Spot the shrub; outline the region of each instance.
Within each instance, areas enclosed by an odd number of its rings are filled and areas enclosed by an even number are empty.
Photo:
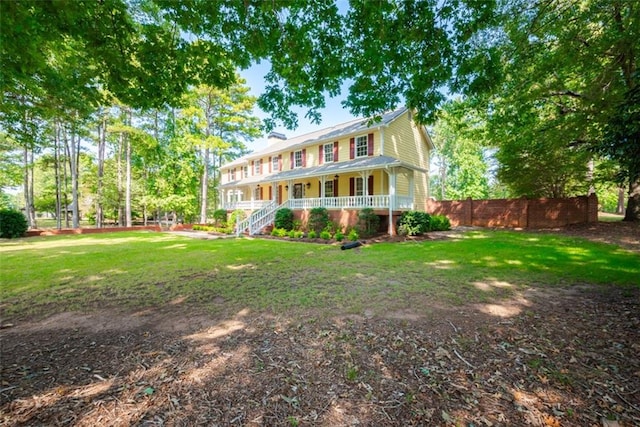
[[[417,211],[407,211],[402,214],[397,224],[399,234],[404,235],[413,236],[423,234],[429,230],[430,215],[425,212]]]
[[[341,242],[343,241],[345,236],[344,235],[341,230],[337,230],[334,236],[334,239],[335,237],[336,241]]]
[[[274,228],[271,233],[272,236],[279,237],[285,237],[287,236],[289,232],[283,228]]]
[[[354,228],[353,228],[349,231],[348,236],[348,240],[352,241],[356,241],[359,239],[359,235],[356,229]]]
[[[308,224],[310,230],[314,230],[317,234],[326,229],[326,228],[329,223],[329,215],[327,209],[323,207],[311,208]]]
[[[449,220],[446,216],[442,215],[431,215],[429,223],[429,231],[445,231],[451,229],[451,225]]]
[[[317,237],[317,233],[313,230],[310,230],[308,234],[308,238],[313,239]]]
[[[235,228],[236,224],[241,221],[245,219],[246,219],[247,215],[246,214],[243,210],[239,209],[232,212],[229,218],[229,224],[228,224],[231,228]]]
[[[288,208],[281,208],[276,211],[274,222],[274,227],[284,229],[288,231],[293,229],[294,221],[293,223],[294,214],[292,210]]]
[[[359,220],[358,222],[360,231],[362,236],[369,237],[375,234],[378,230],[380,223],[380,217],[374,213],[373,209],[369,208],[364,208],[359,212],[358,216]]]
[[[320,238],[324,239],[325,240],[330,240],[331,238],[331,233],[328,231],[326,230],[324,230],[320,232]]]
[[[227,221],[227,211],[224,209],[216,209],[213,214],[214,222],[218,225],[222,225],[226,223]]]
[[[5,238],[15,238],[24,236],[28,228],[27,221],[25,217],[20,211],[8,209],[0,210],[0,237]]]

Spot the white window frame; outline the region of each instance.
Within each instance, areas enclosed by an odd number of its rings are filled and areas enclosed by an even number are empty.
[[[272,156],[272,172],[278,172],[279,170],[279,158],[278,156],[274,156],[273,158]]]
[[[253,169],[254,176],[256,176],[260,175],[260,171],[262,163],[262,159],[259,159],[254,161],[254,171]]]
[[[333,143],[324,144],[323,150],[324,162],[325,163],[330,163],[334,162],[334,152],[333,154],[334,145]]]
[[[354,192],[355,196],[364,196],[364,179],[360,177],[356,177],[355,179],[354,186]]]
[[[299,150],[294,152],[294,162],[293,169],[302,168],[303,162],[302,150]]]
[[[243,166],[243,178],[248,178],[249,175],[248,168],[249,170],[248,165],[244,165],[246,166]]]
[[[258,186],[259,187],[255,187],[253,191],[254,191],[254,200],[260,200],[260,192],[261,188]]]
[[[335,197],[334,185],[334,181],[332,180],[326,180],[325,183],[325,194],[324,192],[325,197]]]
[[[355,138],[355,146],[354,148],[355,152],[355,156],[356,158],[360,157],[364,157],[368,156],[368,136],[366,135],[362,135],[364,136],[359,136]]]
[[[230,177],[230,181],[235,181],[236,179],[236,168],[232,168],[231,171]]]

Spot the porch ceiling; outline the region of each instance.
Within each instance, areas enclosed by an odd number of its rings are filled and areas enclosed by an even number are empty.
[[[387,156],[377,156],[356,159],[344,162],[328,163],[318,166],[289,170],[280,172],[266,176],[254,176],[224,184],[220,188],[226,188],[274,182],[339,174],[355,172],[366,170],[382,169],[388,167],[402,167],[411,170],[423,171],[422,169],[405,163],[395,158]]]

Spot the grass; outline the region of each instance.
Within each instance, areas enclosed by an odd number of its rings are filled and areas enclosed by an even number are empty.
[[[533,234],[504,231],[468,232],[456,240],[374,244],[357,250],[342,251],[336,246],[258,239],[198,240],[174,235],[149,232],[123,232],[107,234],[41,237],[0,242],[0,281],[2,288],[0,307],[9,316],[34,315],[71,310],[89,310],[105,307],[141,308],[153,306],[198,307],[212,312],[241,309],[282,311],[314,309],[318,312],[362,313],[366,309],[376,312],[405,309],[420,310],[428,303],[461,304],[507,298],[528,287],[591,285],[639,286],[640,256],[616,247],[558,235]]]

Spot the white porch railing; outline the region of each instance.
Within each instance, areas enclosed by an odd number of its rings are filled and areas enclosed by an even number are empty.
[[[386,209],[390,208],[390,203],[393,202],[392,209],[397,210],[409,210],[413,209],[413,199],[408,196],[371,195],[373,196],[354,196],[319,198],[289,199],[278,207],[275,201],[263,201],[263,206],[259,209],[252,212],[250,216],[244,220],[239,222],[236,227],[236,236],[246,232],[250,235],[256,234],[264,227],[274,222],[276,212],[279,208],[302,209],[310,209],[318,207],[323,207],[329,209],[359,209],[363,208],[382,209]]]
[[[330,209],[355,208],[363,208],[386,209],[390,207],[394,209],[413,209],[413,198],[406,196],[398,196],[392,197],[388,195],[372,195],[368,196],[350,196],[336,197],[318,198],[288,199],[290,209],[309,209],[319,207],[324,207]]]
[[[251,210],[260,209],[270,204],[272,201],[264,200],[248,200],[246,201],[239,201],[224,203],[226,204],[222,207],[227,210],[235,210],[239,209],[244,210]]]
[[[274,201],[267,201],[265,205],[260,209],[251,213],[248,218],[236,224],[236,236],[246,231],[251,235],[254,235],[267,225],[271,224],[274,220],[277,207],[277,203]]]
[[[395,202],[394,209],[401,210],[410,210],[414,209],[414,207],[413,198],[409,196],[395,196]]]

